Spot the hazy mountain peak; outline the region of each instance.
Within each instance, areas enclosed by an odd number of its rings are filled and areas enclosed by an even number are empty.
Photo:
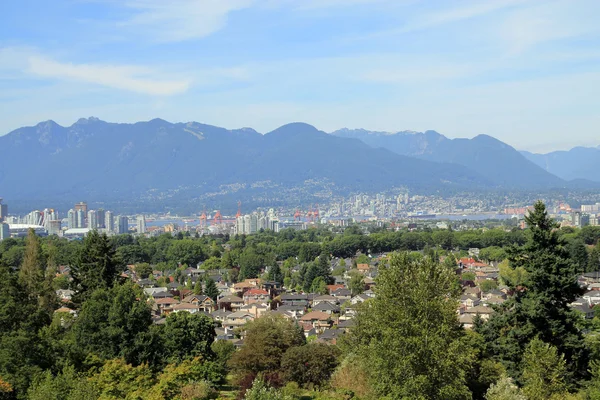
[[[92,117],[86,118],[81,118],[76,121],[73,125],[84,125],[93,123],[98,122],[104,122],[99,119],[99,118],[91,116]]]
[[[312,134],[320,132],[317,128],[309,124],[301,122],[294,122],[283,125],[267,134],[272,135],[287,135],[308,134]]]

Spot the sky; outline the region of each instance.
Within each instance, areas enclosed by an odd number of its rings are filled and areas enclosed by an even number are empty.
[[[103,0],[0,0],[0,135],[50,119],[68,127],[79,118],[94,116],[110,122],[134,122],[159,117],[172,122],[196,121],[228,128],[250,127],[265,133],[289,122],[302,121],[328,132],[345,127],[387,131],[434,129],[450,138],[489,134],[519,149],[543,152],[574,146],[600,146],[600,114],[598,107],[600,88],[600,0],[592,0]]]

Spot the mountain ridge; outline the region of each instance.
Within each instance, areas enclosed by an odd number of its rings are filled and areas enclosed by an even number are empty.
[[[284,125],[264,135],[250,128],[228,129],[196,122],[172,123],[158,118],[129,124],[106,122],[93,117],[80,119],[70,126],[64,127],[54,122],[45,121],[31,127],[20,128],[0,137],[0,184],[5,198],[36,196],[54,197],[65,196],[94,197],[143,196],[149,193],[185,192],[190,196],[199,196],[211,191],[218,192],[223,185],[245,185],[267,181],[272,186],[304,187],[306,181],[316,181],[340,191],[383,190],[401,186],[431,190],[464,189],[469,187],[492,188],[494,183],[462,165],[445,164],[403,156],[384,149],[373,149],[359,140],[335,137],[308,124],[296,122]]]
[[[483,134],[478,135],[471,139],[461,138],[451,139],[433,130],[411,134],[384,135],[377,133],[367,133],[363,130],[354,131],[344,130],[330,133],[335,136],[358,138],[374,148],[381,147],[386,148],[399,154],[439,162],[446,162],[462,165],[476,171],[491,181],[500,186],[520,188],[530,188],[553,187],[568,185],[566,181],[550,173],[529,160],[511,146],[491,136]]]

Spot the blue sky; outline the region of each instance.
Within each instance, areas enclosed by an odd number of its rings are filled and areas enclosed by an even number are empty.
[[[600,145],[600,113],[598,109],[600,86],[600,0],[539,0],[389,0],[4,0],[0,2],[0,133],[49,119],[68,126],[81,117],[96,116],[107,121],[130,122],[160,117],[173,122],[191,120],[232,128],[250,126],[264,133],[291,121],[306,121],[327,132],[344,127],[391,131],[434,129],[450,137],[472,137],[480,133],[490,134],[518,148],[539,151],[569,148],[576,145]]]

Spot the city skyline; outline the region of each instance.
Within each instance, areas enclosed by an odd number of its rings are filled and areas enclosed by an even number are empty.
[[[345,127],[388,131],[433,129],[453,138],[489,134],[520,149],[541,152],[581,145],[599,146],[592,128],[599,121],[593,106],[598,88],[597,47],[600,29],[594,19],[600,4],[587,0],[574,7],[567,1],[510,0],[484,2],[356,1],[193,1],[77,2],[65,0],[50,3],[32,0],[4,5],[0,27],[0,86],[1,92],[0,135],[22,126],[49,119],[68,125],[82,116],[94,115],[106,120],[130,122],[158,117],[173,121],[195,120],[231,128],[252,126],[264,133],[290,121],[306,121],[328,132]]]

